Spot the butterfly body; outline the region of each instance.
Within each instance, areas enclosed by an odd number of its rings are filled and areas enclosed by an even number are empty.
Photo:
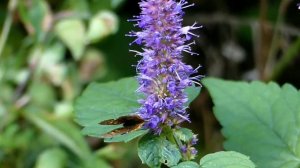
[[[103,135],[102,134],[102,138],[112,138],[113,136],[126,134],[133,131],[140,129],[144,124],[145,121],[139,116],[137,115],[132,115],[128,116],[123,116],[116,119],[105,120],[105,121],[100,122],[100,125],[122,125],[123,127],[113,130]]]

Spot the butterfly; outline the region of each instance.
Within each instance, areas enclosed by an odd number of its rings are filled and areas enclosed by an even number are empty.
[[[117,135],[121,135],[126,134],[133,131],[140,129],[144,125],[145,121],[140,116],[136,115],[131,115],[129,116],[123,116],[116,119],[111,119],[103,121],[98,124],[103,125],[123,125],[123,127],[115,129],[103,135],[102,134],[102,138],[111,138]]]

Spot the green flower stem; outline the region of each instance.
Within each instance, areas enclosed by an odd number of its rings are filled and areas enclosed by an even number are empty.
[[[167,126],[163,128],[163,131],[169,141],[172,142],[172,143],[177,145],[177,143],[173,135],[173,130],[169,127]]]
[[[181,145],[182,147],[182,142],[176,137],[174,133],[174,129],[173,129],[169,127],[165,127],[164,130],[166,136],[168,140],[177,146],[180,151]],[[185,156],[182,152],[180,152],[183,159],[183,160],[187,161],[185,160],[190,160],[189,158]]]

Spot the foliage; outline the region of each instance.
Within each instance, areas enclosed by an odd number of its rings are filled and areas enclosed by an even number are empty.
[[[73,102],[88,81],[102,79],[106,72],[106,63],[102,52],[90,45],[101,41],[118,30],[118,18],[113,11],[122,1],[110,1],[90,2],[83,0],[64,0],[56,4],[49,0],[9,0],[6,16],[1,34],[0,43],[0,128],[0,167],[73,167],[110,167],[104,157],[95,155],[84,137],[80,132],[80,128],[72,121]]]
[[[223,127],[222,132],[226,139],[224,146],[226,150],[234,150],[250,156],[257,166],[263,168],[278,168],[283,167],[294,168],[299,167],[299,134],[298,136],[300,117],[300,92],[290,85],[286,83],[283,87],[279,87],[276,83],[271,82],[267,84],[260,82],[247,83],[243,82],[223,81],[218,79],[208,78],[205,81],[205,85],[209,90],[215,103],[214,112]]]
[[[138,85],[135,78],[125,78],[120,80],[112,82],[100,84],[94,83],[90,84],[88,88],[83,93],[76,102],[76,110],[75,116],[78,123],[84,126],[83,133],[92,136],[100,137],[116,129],[123,127],[122,123],[118,125],[102,125],[98,123],[110,119],[117,119],[123,116],[134,115],[138,106],[137,100],[139,96],[135,91]],[[161,135],[154,135],[151,132],[145,135],[139,140],[138,147],[138,154],[143,163],[147,164],[149,167],[158,168],[163,164],[169,167],[180,168],[189,167],[193,168],[194,167],[212,168],[220,166],[228,166],[226,165],[236,166],[255,167],[251,161],[244,155],[234,152],[225,152],[208,155],[200,161],[200,165],[194,162],[187,161],[191,159],[183,157],[180,148],[183,142],[189,142],[193,137],[191,130],[184,128],[169,128],[164,130]],[[146,133],[148,131],[143,129],[135,130],[126,134],[117,135],[116,137],[106,138],[105,141],[110,142],[127,142]],[[186,90],[189,96],[189,103],[196,97],[198,92],[196,87],[193,87]],[[186,161],[180,163],[180,161]]]
[[[139,106],[137,100],[140,95],[137,95],[135,91],[138,86],[136,79],[132,78],[125,78],[120,80],[102,84],[92,83],[87,88],[83,93],[78,99],[75,106],[76,115],[75,116],[76,120],[80,125],[84,126],[83,133],[90,136],[100,137],[105,134],[115,129],[122,127],[122,125],[100,125],[99,123],[105,120],[112,119],[116,119],[122,116],[131,115],[135,114]],[[113,138],[108,138],[104,141],[124,141],[126,142],[130,140],[146,133],[146,131],[139,130],[131,133],[117,136]],[[188,103],[196,97],[198,92],[196,87],[185,90],[188,94],[191,99]]]

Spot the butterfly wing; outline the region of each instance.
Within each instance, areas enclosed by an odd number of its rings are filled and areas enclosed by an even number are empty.
[[[117,135],[121,135],[126,134],[133,131],[140,129],[143,126],[144,122],[144,121],[140,116],[136,115],[133,115],[129,116],[123,116],[116,119],[111,119],[100,122],[101,125],[121,125],[122,123],[123,127],[121,128],[119,128],[111,131],[101,136],[103,137],[100,138],[111,138]]]
[[[133,131],[140,129],[142,127],[143,123],[139,123],[141,124],[137,124],[132,126],[128,126],[116,129],[109,132],[101,136],[101,138],[111,138],[117,135],[121,135],[126,134]]]
[[[100,122],[100,125],[118,125],[122,124],[126,125],[130,125],[131,122],[133,126],[134,125],[136,124],[134,123],[141,123],[145,121],[137,115],[132,115],[130,116],[123,116],[116,119],[111,119]]]

